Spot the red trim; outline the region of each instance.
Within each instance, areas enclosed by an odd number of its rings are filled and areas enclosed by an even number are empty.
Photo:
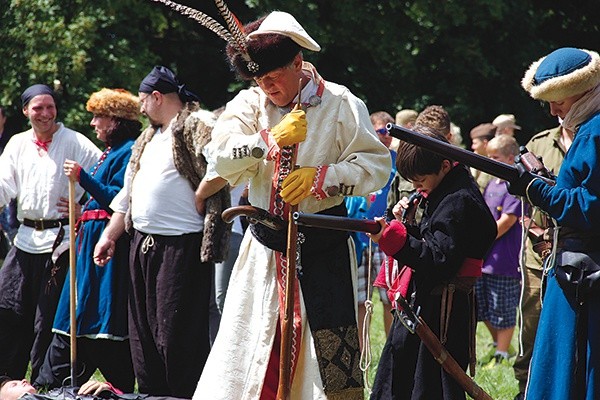
[[[466,258],[459,270],[456,277],[480,277],[482,274],[483,259]]]
[[[116,394],[121,395],[125,393],[119,389],[115,387],[109,382],[104,382],[109,386],[109,390]]]
[[[83,212],[80,218],[81,221],[95,220],[110,219],[110,214],[106,211],[102,209],[97,209],[93,210],[87,210]]]
[[[379,241],[379,247],[385,254],[390,255],[394,255],[403,248],[406,242],[407,236],[407,232],[406,228],[403,223],[397,220],[393,220],[385,229]]]
[[[323,190],[323,186],[325,178],[328,168],[328,166],[323,166],[321,165],[316,167],[316,172],[311,190],[312,193],[317,200],[322,200],[328,197],[327,193]]]
[[[259,133],[267,146],[267,154],[266,159],[270,161],[275,160],[280,152],[280,148],[270,133],[270,130],[264,129],[259,132]]]

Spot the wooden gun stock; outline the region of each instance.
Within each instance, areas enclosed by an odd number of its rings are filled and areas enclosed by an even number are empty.
[[[282,230],[287,228],[285,221],[271,214],[267,210],[249,205],[244,205],[242,206],[236,206],[225,209],[221,215],[222,219],[227,223],[231,223],[237,216],[243,216],[247,218],[250,223],[254,224],[259,223],[268,227],[274,230]]]

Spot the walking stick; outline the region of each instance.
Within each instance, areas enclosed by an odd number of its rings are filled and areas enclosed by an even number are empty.
[[[292,216],[298,211],[298,205],[290,205],[288,217],[287,256],[287,262],[285,292],[285,307],[284,316],[281,325],[281,336],[280,357],[279,378],[277,394],[277,400],[288,400],[291,388],[291,363],[292,341],[294,322],[295,287],[296,275],[297,231],[297,226]],[[290,173],[296,168],[296,155],[297,145],[293,145]],[[302,79],[299,79],[298,100],[297,106],[301,107],[301,102],[300,98],[302,85]]]
[[[70,363],[71,385],[73,387],[77,386],[76,379],[77,375],[76,370],[77,355],[76,342],[76,265],[75,242],[75,185],[75,181],[69,178],[69,265],[70,291]]]

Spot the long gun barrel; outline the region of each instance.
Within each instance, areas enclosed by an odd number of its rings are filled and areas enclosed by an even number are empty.
[[[391,136],[403,141],[410,143],[464,164],[470,166],[494,176],[510,182],[516,180],[519,176],[517,168],[513,166],[489,158],[447,143],[394,124],[389,123],[386,127]]]
[[[327,215],[296,212],[293,215],[293,219],[297,225],[304,226],[336,230],[362,232],[375,234],[379,233],[381,229],[380,225],[377,221],[364,219],[359,219]]]

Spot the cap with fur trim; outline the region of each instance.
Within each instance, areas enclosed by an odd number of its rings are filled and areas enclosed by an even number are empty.
[[[275,11],[244,26],[244,30],[247,34],[246,48],[249,56],[255,64],[256,68],[252,70],[247,68],[247,63],[242,54],[231,43],[227,47],[227,54],[232,67],[242,79],[249,80],[266,74],[278,68],[288,65],[303,48],[316,51],[320,50],[320,46],[311,38],[293,16],[285,12]]]
[[[258,29],[247,35],[248,39],[252,39],[264,34],[277,34],[289,37],[296,43],[303,48],[317,52],[321,50],[320,46],[305,30],[291,14],[280,11],[273,11],[262,22]]]
[[[585,92],[600,84],[600,57],[597,52],[583,49],[569,48],[560,48],[532,63],[522,79],[522,87],[529,93],[532,98],[545,101],[559,101]]]
[[[514,115],[512,114],[501,114],[496,117],[492,122],[493,125],[499,129],[510,128],[516,129],[519,130],[522,128],[516,124],[516,119]]]
[[[92,94],[86,104],[86,110],[94,114],[120,118],[128,120],[138,120],[140,115],[140,106],[139,99],[128,91],[123,89],[112,89],[104,88],[99,91]]]

